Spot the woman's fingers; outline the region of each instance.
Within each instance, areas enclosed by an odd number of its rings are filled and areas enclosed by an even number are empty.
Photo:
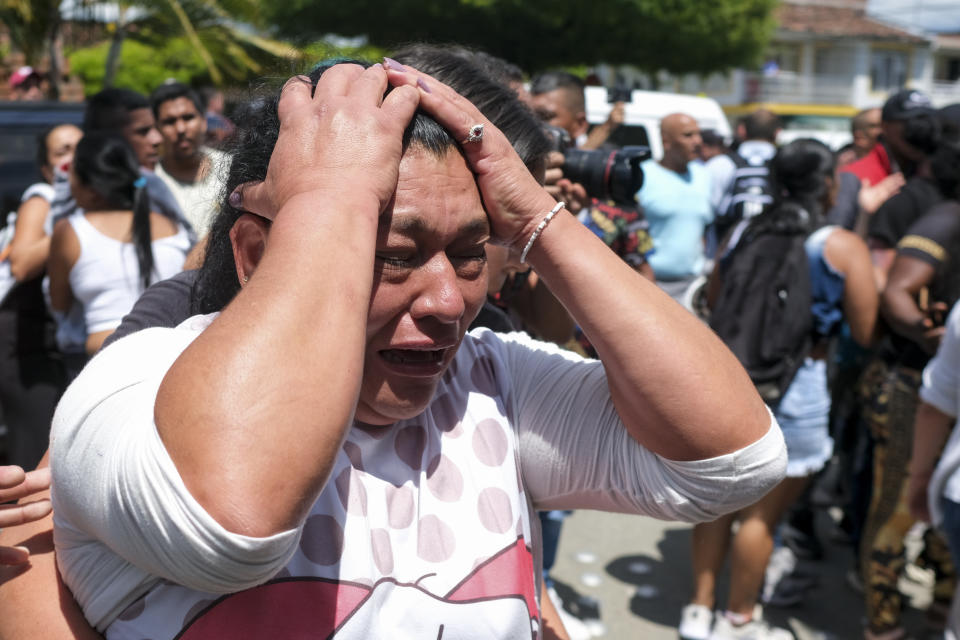
[[[276,213],[273,209],[273,204],[267,187],[263,181],[254,181],[239,184],[229,196],[228,201],[233,208],[255,214],[271,220],[275,217]]]
[[[50,469],[47,467],[26,473],[18,467],[0,467],[0,488],[0,503],[14,501],[50,488]],[[12,482],[19,476],[19,482]]]
[[[35,501],[12,505],[0,505],[0,528],[16,526],[38,520],[48,515],[52,510],[51,500],[45,499]]]
[[[26,564],[29,560],[29,550],[25,547],[8,547],[0,546],[0,566],[8,566]]]
[[[391,121],[396,123],[400,126],[401,130],[405,129],[411,120],[420,102],[420,94],[413,86],[405,85],[397,87],[387,95],[382,104],[381,108]]]
[[[17,486],[24,481],[26,475],[23,469],[18,466],[11,465],[7,466],[0,466],[0,490]]]
[[[475,106],[446,85],[429,76],[411,67],[406,67],[401,71],[392,66],[386,66],[389,80],[396,87],[407,85],[417,87],[420,91],[420,105],[459,141],[466,152],[475,151],[485,147],[498,132]],[[475,125],[484,125],[484,134],[480,141],[467,142]]]
[[[355,80],[349,90],[350,95],[372,104],[381,105],[388,83],[386,72],[381,65],[374,65],[364,70]]]
[[[348,95],[357,79],[364,73],[365,69],[361,65],[346,63],[335,65],[324,71],[317,83],[315,97],[321,100],[336,96],[344,96]]]
[[[309,77],[303,75],[299,75],[291,78],[286,82],[281,90],[278,106],[278,117],[281,123],[288,119],[296,112],[310,107],[312,98],[312,84]]]

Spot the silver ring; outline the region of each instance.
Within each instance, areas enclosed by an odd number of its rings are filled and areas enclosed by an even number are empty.
[[[467,137],[465,141],[466,143],[475,142],[480,142],[483,137],[484,124],[474,124],[470,129]]]

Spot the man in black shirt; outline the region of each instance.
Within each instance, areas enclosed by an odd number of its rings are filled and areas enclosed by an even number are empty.
[[[919,198],[908,202],[914,206],[895,209],[878,230],[896,241],[895,247],[887,250],[894,254],[880,308],[889,330],[864,376],[864,417],[874,441],[873,493],[861,550],[861,563],[864,570],[869,634],[894,633],[900,628],[901,599],[896,581],[904,566],[903,537],[914,522],[904,498],[913,436],[913,419],[922,369],[937,348],[942,332],[943,319],[960,294],[960,207],[957,175],[960,171],[960,144],[942,143],[929,167],[931,176],[939,177],[937,185],[930,181],[914,192]],[[953,589],[953,570],[944,540],[927,535],[926,558],[932,560],[938,579],[934,588],[933,612],[946,612]],[[922,203],[945,196],[951,198],[929,208]],[[920,217],[910,225],[909,216],[918,208]],[[901,234],[896,225],[908,225]],[[915,177],[908,185],[918,184]]]

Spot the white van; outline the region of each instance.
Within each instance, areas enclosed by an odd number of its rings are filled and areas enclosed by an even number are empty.
[[[713,129],[728,140],[732,138],[731,126],[718,102],[712,98],[680,94],[634,90],[631,94],[631,101],[625,105],[624,124],[612,134],[610,141],[618,146],[631,145],[644,145],[650,147],[654,159],[662,158],[663,151],[660,130],[660,121],[664,116],[678,112],[687,114],[694,118],[701,129]],[[586,118],[592,126],[606,121],[613,105],[608,102],[607,90],[601,87],[585,87]]]

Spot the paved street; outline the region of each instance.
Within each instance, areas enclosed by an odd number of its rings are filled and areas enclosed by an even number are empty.
[[[600,618],[607,638],[624,639],[675,640],[680,611],[690,592],[692,582],[690,564],[690,526],[673,523],[664,523],[647,518],[583,511],[575,513],[566,520],[560,542],[557,563],[553,573],[559,594],[568,601],[571,591],[598,600]],[[846,584],[844,576],[850,565],[850,547],[828,544],[823,561],[803,565],[819,573],[819,586],[809,592],[803,603],[791,609],[766,608],[765,617],[776,625],[791,628],[800,640],[860,639],[863,610],[862,598]],[[904,618],[908,629],[923,639],[923,613],[909,607]],[[902,589],[914,595],[913,605],[922,606],[928,601],[927,592],[916,583],[902,581]],[[822,515],[821,525],[826,525],[826,515]],[[724,602],[722,591],[718,601]]]

